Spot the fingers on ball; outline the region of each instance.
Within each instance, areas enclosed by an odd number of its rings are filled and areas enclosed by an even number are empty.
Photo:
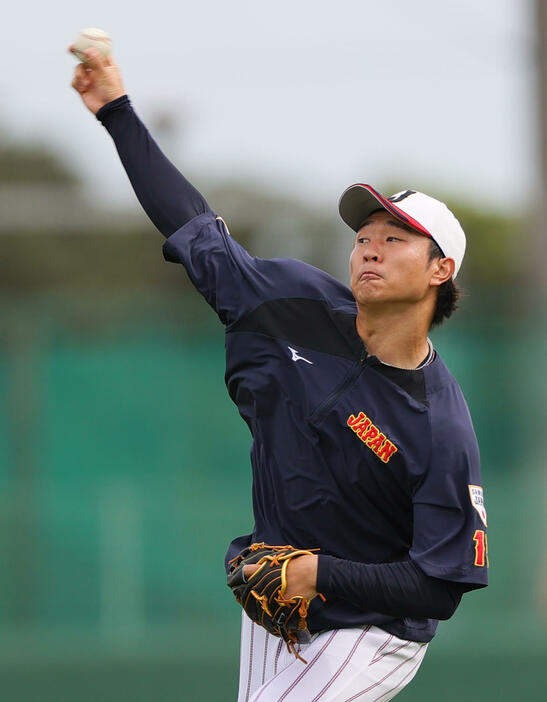
[[[106,58],[97,50],[93,48],[89,48],[83,51],[84,56],[85,55],[87,64],[93,68],[101,70],[109,64]]]

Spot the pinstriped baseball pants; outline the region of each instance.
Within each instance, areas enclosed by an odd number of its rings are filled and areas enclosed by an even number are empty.
[[[307,660],[305,664],[287,651],[285,643],[251,621],[243,611],[241,642],[240,676],[238,702],[386,702],[396,696],[414,677],[425,655],[428,644],[402,640],[375,626],[368,626],[362,629],[339,629],[320,633],[308,644],[301,647],[300,654]]]

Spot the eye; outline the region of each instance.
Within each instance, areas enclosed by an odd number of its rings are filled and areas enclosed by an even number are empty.
[[[361,243],[361,244],[369,241],[370,240],[366,237],[360,236],[361,237],[357,237],[356,241],[358,242],[356,243]]]
[[[387,237],[387,241],[401,241],[403,240],[398,237],[392,236],[388,236],[390,237]]]

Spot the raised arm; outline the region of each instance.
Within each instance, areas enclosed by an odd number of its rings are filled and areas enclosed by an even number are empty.
[[[84,51],[87,60],[76,67],[72,86],[79,94],[86,106],[106,128],[113,139],[118,153],[138,199],[148,216],[164,236],[168,237],[193,218],[210,211],[210,207],[203,197],[165,156],[133,109],[125,91],[118,67],[111,57],[105,59],[94,48]]]

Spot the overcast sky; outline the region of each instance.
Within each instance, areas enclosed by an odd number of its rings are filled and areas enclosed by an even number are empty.
[[[530,201],[536,176],[532,44],[532,3],[528,0],[280,0],[272,4],[254,0],[202,0],[198,2],[160,0],[142,5],[134,2],[105,0],[83,3],[53,0],[45,4],[11,3],[4,20],[0,85],[0,126],[21,138],[43,138],[59,148],[81,173],[97,201],[131,202],[132,195],[109,138],[69,87],[75,59],[64,51],[81,27],[97,26],[111,33],[127,90],[141,116],[150,126],[159,113],[172,112],[176,116],[177,135],[159,139],[177,165],[192,179],[237,174],[335,206],[340,193],[350,182],[392,183],[397,189],[426,186],[504,207],[523,206]]]

